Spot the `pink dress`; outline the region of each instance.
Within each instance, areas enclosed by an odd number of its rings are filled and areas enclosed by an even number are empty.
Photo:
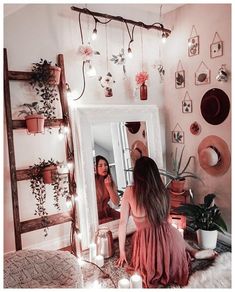
[[[149,222],[146,216],[142,217],[138,217],[132,216],[136,224],[137,230],[133,236],[132,249],[132,259],[127,271],[132,273],[137,272],[143,277],[143,285],[145,288],[164,287],[175,284],[178,285],[183,286],[187,285],[189,276],[191,259],[189,254],[185,248],[184,240],[178,230],[169,223],[167,222],[162,223],[159,227],[153,227]]]

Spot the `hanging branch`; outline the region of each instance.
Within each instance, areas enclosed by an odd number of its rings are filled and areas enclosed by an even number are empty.
[[[71,9],[77,12],[83,13],[85,14],[89,14],[93,16],[95,20],[100,21],[98,22],[103,23],[94,16],[106,18],[111,20],[109,21],[113,20],[121,22],[126,22],[133,25],[143,27],[146,29],[152,29],[159,30],[159,31],[167,33],[169,35],[171,32],[171,30],[164,28],[163,24],[156,22],[150,25],[148,25],[142,22],[138,22],[128,19],[126,19],[120,16],[115,16],[91,11],[86,8],[80,8],[73,6],[72,5]]]

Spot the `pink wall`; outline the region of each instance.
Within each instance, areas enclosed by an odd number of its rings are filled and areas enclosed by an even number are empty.
[[[166,122],[166,128],[167,162],[170,166],[170,154],[176,147],[181,148],[183,144],[176,144],[171,142],[171,132],[178,122],[185,133],[185,158],[191,155],[196,155],[196,161],[193,170],[200,175],[206,185],[202,185],[199,181],[189,182],[189,186],[193,187],[196,201],[201,201],[204,195],[208,193],[215,193],[217,197],[216,202],[221,209],[223,215],[230,228],[231,224],[231,167],[225,175],[217,177],[207,174],[200,166],[198,162],[197,148],[201,141],[208,135],[216,135],[225,140],[231,150],[231,112],[224,122],[218,125],[212,125],[206,122],[201,114],[200,107],[201,100],[206,91],[212,88],[218,88],[223,90],[231,101],[231,76],[228,82],[220,82],[215,79],[218,71],[222,64],[226,64],[226,68],[231,72],[231,5],[227,4],[188,4],[166,15],[164,22],[165,26],[172,28],[172,33],[165,45],[164,55],[163,55],[166,72],[164,87]],[[200,85],[195,85],[194,74],[202,60],[211,71],[211,80],[210,84]],[[188,56],[188,48],[187,43],[190,36],[193,24],[195,26],[200,42],[200,49],[199,54],[191,57]],[[224,51],[222,57],[210,58],[210,45],[213,40],[216,31],[224,43]],[[185,88],[175,89],[175,74],[179,60],[181,60],[186,77]],[[193,102],[193,113],[182,114],[181,104],[186,92],[187,90]],[[201,133],[197,136],[190,134],[189,126],[196,120],[201,126]]]

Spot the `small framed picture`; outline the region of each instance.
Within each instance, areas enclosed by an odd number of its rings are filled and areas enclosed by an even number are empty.
[[[219,57],[223,55],[223,41],[217,41],[219,42],[212,43],[210,46],[210,58],[214,58]]]
[[[172,131],[172,143],[177,143],[184,144],[184,132],[182,131],[174,131],[176,130]]]
[[[184,88],[185,86],[185,70],[183,70],[175,72],[175,87],[176,89],[180,88]]]
[[[199,54],[199,37],[198,35],[193,37],[192,37],[188,39],[188,55],[189,57],[194,56]]]
[[[209,84],[210,82],[210,71],[209,69],[205,69],[203,70],[199,71],[195,73],[195,85],[200,85]]]
[[[192,113],[192,100],[183,100],[182,103],[182,112],[185,113]]]

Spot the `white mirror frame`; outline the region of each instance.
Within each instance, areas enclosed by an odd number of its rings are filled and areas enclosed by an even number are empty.
[[[86,249],[94,238],[94,234],[98,227],[98,217],[96,196],[93,159],[92,146],[92,124],[97,123],[116,122],[145,121],[147,130],[147,141],[149,156],[150,157],[155,160],[159,168],[163,168],[163,157],[160,125],[159,112],[157,106],[153,105],[93,105],[87,106],[79,105],[79,107],[71,109],[71,117],[73,136],[75,163],[75,177],[77,184],[78,206],[80,231],[82,236],[82,248]],[[118,236],[118,227],[119,219],[102,225],[108,226],[112,232],[114,238]],[[127,233],[130,233],[134,231],[134,227],[131,223],[128,227]]]

